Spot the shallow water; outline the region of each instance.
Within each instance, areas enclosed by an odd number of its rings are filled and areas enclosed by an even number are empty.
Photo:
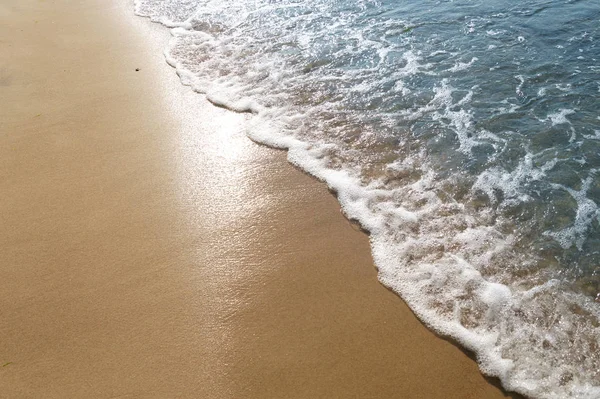
[[[511,6],[501,1],[326,1],[137,0],[136,12],[175,29],[166,56],[184,82],[222,106],[254,113],[249,137],[266,144],[288,148],[290,160],[327,183],[337,192],[345,213],[370,231],[373,253],[382,282],[398,292],[430,328],[451,336],[476,353],[483,373],[500,377],[506,388],[534,397],[600,397],[600,275],[600,211],[600,61],[600,3],[593,1],[527,0]]]

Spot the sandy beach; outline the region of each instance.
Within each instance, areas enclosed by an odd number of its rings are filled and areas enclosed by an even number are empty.
[[[428,331],[397,296],[378,283],[367,236],[346,220],[326,186],[286,163],[286,153],[252,143],[244,134],[245,116],[212,106],[202,96],[181,85],[161,54],[168,37],[162,28],[134,15],[130,1],[15,0],[0,4],[0,188],[3,194],[0,203],[0,398],[502,398],[508,395],[480,374],[474,361],[456,346]]]

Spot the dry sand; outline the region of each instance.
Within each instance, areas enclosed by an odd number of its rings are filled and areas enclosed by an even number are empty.
[[[475,363],[455,346],[426,330],[400,299],[377,282],[366,235],[356,230],[341,216],[337,202],[324,185],[286,164],[285,153],[254,144],[243,135],[244,116],[216,108],[183,86],[161,56],[166,33],[144,19],[133,17],[130,1],[14,0],[0,3],[0,398],[500,398],[506,395],[480,375]]]

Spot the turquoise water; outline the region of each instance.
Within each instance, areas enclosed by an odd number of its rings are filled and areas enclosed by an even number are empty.
[[[499,377],[506,388],[534,397],[600,398],[600,211],[600,46],[600,3],[596,1],[486,1],[357,1],[137,0],[136,12],[174,29],[166,60],[177,69],[183,81],[218,104],[254,114],[248,136],[260,142],[289,149],[290,160],[324,181],[337,192],[347,217],[358,220],[370,233],[374,257],[382,282],[397,291],[430,328],[457,340],[476,353],[482,372]]]

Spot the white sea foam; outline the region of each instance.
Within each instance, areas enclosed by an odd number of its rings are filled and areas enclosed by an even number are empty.
[[[553,126],[561,124],[570,124],[570,122],[566,116],[571,115],[575,113],[575,110],[571,109],[561,109],[556,113],[552,113],[548,115],[548,118],[551,122]]]
[[[460,62],[456,63],[453,67],[448,70],[451,72],[455,72],[462,71],[467,69],[475,63],[478,59],[477,57],[473,57],[470,62]]]
[[[562,247],[566,249],[575,246],[581,251],[586,238],[586,233],[590,228],[592,223],[596,221],[600,221],[600,213],[598,207],[595,202],[587,197],[587,193],[593,180],[590,176],[584,181],[581,189],[577,190],[557,184],[554,186],[569,193],[576,202],[577,206],[575,221],[573,225],[557,232],[546,232],[547,235],[556,239]]]
[[[476,182],[472,185],[472,190],[477,191],[483,191],[493,203],[497,201],[497,192],[500,191],[505,199],[516,199],[522,202],[530,201],[531,197],[524,191],[525,186],[533,181],[542,179],[547,171],[551,170],[556,164],[556,158],[550,161],[538,168],[533,166],[533,155],[528,153],[514,170],[509,172],[500,168],[492,168],[485,171],[478,176]]]
[[[594,134],[592,135],[584,135],[584,138],[589,139],[596,140],[600,140],[600,130],[594,130]]]

